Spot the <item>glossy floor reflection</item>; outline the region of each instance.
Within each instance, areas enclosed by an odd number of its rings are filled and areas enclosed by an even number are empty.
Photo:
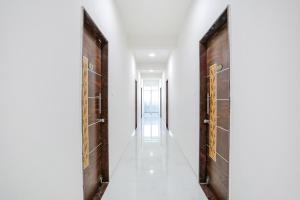
[[[191,169],[173,138],[168,133],[166,129],[161,125],[159,117],[146,117],[143,121],[129,145],[121,160],[103,197],[104,200],[205,200],[207,199],[201,189],[194,174]]]

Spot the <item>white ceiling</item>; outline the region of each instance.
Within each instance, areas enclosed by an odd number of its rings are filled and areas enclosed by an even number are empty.
[[[154,64],[160,65],[164,65],[170,54],[170,49],[146,49],[140,48],[138,49],[134,49],[133,52],[135,57],[138,58],[137,63],[137,64],[142,65],[156,65]],[[154,57],[150,57],[149,54],[153,54],[155,55]]]
[[[161,66],[165,65],[172,50],[176,46],[177,38],[181,28],[184,19],[187,13],[190,4],[192,0],[115,0],[117,6],[119,10],[121,18],[125,28],[129,42],[133,51],[138,66]],[[156,57],[149,57],[149,53],[155,53]]]

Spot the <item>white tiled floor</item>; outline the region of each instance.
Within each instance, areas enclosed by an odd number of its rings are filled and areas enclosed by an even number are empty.
[[[169,135],[165,128],[161,124],[159,118],[151,118],[149,117],[143,120],[142,126],[138,128],[136,135],[132,137],[132,140],[129,145],[114,173],[111,181],[103,197],[103,200],[207,200],[197,181],[197,179],[174,140],[174,138]]]

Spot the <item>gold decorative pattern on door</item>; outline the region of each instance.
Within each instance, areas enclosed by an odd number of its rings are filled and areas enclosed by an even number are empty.
[[[89,142],[88,123],[88,58],[84,56],[83,57],[83,67],[82,72],[83,70],[82,85],[82,126],[83,130],[82,134],[83,140],[82,139],[83,145],[83,168],[86,169],[89,165]]]
[[[210,99],[209,104],[209,149],[209,155],[215,162],[216,160],[216,156],[217,138],[217,126],[216,128],[217,122],[217,98],[216,100],[217,94],[217,77],[216,71],[217,65],[215,64],[209,67],[209,95]]]

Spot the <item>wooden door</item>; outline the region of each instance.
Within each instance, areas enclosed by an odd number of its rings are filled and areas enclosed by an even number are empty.
[[[167,79],[166,84],[166,126],[168,130],[169,128],[169,111],[168,113],[169,109],[169,91],[168,84],[169,86],[168,81]]]
[[[200,47],[200,121],[200,182],[209,199],[214,199],[227,200],[229,192],[229,148],[230,126],[230,89],[229,91],[230,82],[229,43],[227,17],[227,11],[225,11],[208,34],[204,38],[201,42]]]
[[[107,61],[108,47],[107,42],[97,27],[93,22],[86,12],[84,12],[83,39],[83,56],[82,58],[83,64],[82,68],[83,72],[82,80],[83,86],[82,90],[83,132],[83,177],[84,199],[89,200],[97,197],[101,197],[109,181],[108,164],[108,80],[107,82],[108,70]]]

